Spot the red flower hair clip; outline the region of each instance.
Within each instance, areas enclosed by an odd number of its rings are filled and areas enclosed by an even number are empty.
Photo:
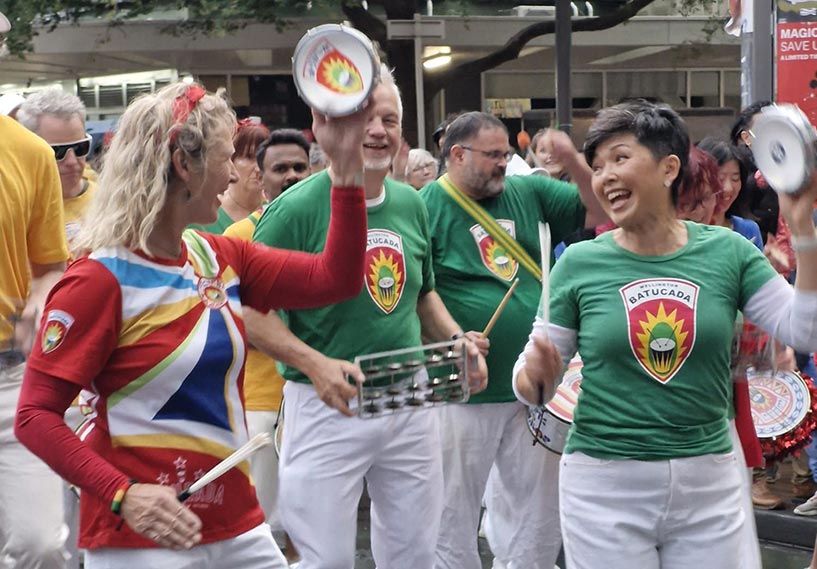
[[[206,92],[203,88],[197,85],[192,85],[187,88],[183,94],[176,97],[173,103],[172,114],[174,122],[173,127],[170,137],[170,146],[173,146],[178,135],[178,126],[186,122],[190,114],[195,108],[197,103],[205,96]]]

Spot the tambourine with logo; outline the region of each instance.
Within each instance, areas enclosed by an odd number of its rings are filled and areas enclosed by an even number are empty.
[[[809,442],[812,432],[817,424],[817,391],[812,380],[795,372],[784,372],[758,371],[751,368],[747,370],[752,417],[764,456],[779,459],[800,450]]]
[[[804,186],[817,166],[817,134],[805,115],[797,106],[788,104],[765,106],[755,120],[751,133],[753,137],[751,148],[756,165],[769,185],[777,192],[796,193]]]
[[[529,429],[536,443],[542,444],[547,449],[558,454],[562,454],[565,448],[570,428],[573,421],[573,414],[581,388],[583,363],[578,354],[569,364],[552,400],[543,406],[529,407],[527,420]]]
[[[367,36],[351,27],[338,24],[324,24],[308,30],[296,46],[293,58],[293,77],[299,95],[310,107],[329,117],[339,117],[349,115],[362,109],[379,80],[379,59],[372,43]]]

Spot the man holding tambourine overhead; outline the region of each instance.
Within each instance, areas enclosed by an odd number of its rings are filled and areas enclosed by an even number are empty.
[[[304,70],[296,52],[295,67],[302,95],[312,104],[315,121],[334,121],[320,113],[335,113],[343,98],[333,97],[333,109],[327,109],[319,87],[302,81],[309,72],[310,53],[330,54],[337,50],[327,47],[330,43],[345,49],[355,64],[336,76],[353,90],[360,82],[347,76],[350,68],[365,78],[368,69],[379,75],[368,102],[369,116],[363,146],[363,180],[368,210],[368,238],[363,291],[353,299],[318,310],[285,312],[289,330],[276,314],[246,319],[252,343],[286,365],[284,394],[286,405],[280,461],[280,510],[283,523],[301,556],[300,568],[354,567],[357,512],[365,478],[372,503],[372,549],[377,566],[431,569],[442,509],[441,454],[436,410],[422,410],[397,414],[364,421],[354,417],[348,402],[358,393],[350,379],[361,383],[364,378],[359,366],[348,361],[360,355],[421,346],[421,334],[433,341],[445,341],[464,332],[448,313],[434,287],[427,210],[414,188],[386,177],[401,142],[402,104],[389,70],[364,58],[353,58],[358,49],[349,47],[349,29],[333,26],[308,33]],[[328,221],[328,189],[341,178],[350,181],[362,177],[354,165],[332,162],[328,170],[312,176],[287,191],[268,207],[258,224],[253,240],[278,247],[308,251],[322,250]],[[476,344],[467,342],[467,351],[479,361],[480,372],[471,375],[474,391],[483,388],[488,378]]]

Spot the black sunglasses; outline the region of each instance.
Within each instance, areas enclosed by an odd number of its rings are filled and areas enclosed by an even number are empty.
[[[72,150],[77,158],[82,158],[90,154],[92,139],[91,135],[86,135],[86,137],[78,141],[61,144],[52,144],[50,145],[55,154],[56,161],[61,162],[66,156],[68,151]]]

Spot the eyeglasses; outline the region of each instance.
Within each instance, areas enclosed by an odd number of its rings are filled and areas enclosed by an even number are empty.
[[[496,150],[492,151],[486,151],[463,145],[460,145],[464,150],[468,150],[474,152],[478,152],[482,154],[488,158],[494,161],[499,161],[503,159],[507,161],[510,161],[515,153],[513,150],[501,151]]]
[[[82,158],[86,156],[90,153],[92,139],[91,135],[86,135],[86,137],[78,141],[61,144],[52,144],[50,145],[55,154],[56,161],[59,162],[65,159],[68,151],[72,150],[77,158]]]
[[[419,165],[412,169],[412,172],[418,172],[422,170],[429,169],[436,169],[437,167],[436,161],[431,163],[423,164],[424,165]]]

